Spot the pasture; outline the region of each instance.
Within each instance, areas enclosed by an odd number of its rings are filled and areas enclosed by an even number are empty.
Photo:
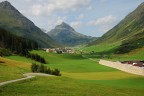
[[[35,78],[28,80],[22,81],[15,83],[3,86],[0,87],[0,95],[5,96],[9,96],[11,93],[11,96],[20,96],[18,95],[25,96],[76,96],[126,96],[142,96],[144,93],[144,87],[143,85],[144,77],[127,73],[118,70],[113,68],[108,67],[98,64],[98,59],[95,58],[96,61],[92,61],[78,54],[61,54],[47,53],[44,51],[37,50],[39,51],[32,51],[32,53],[35,53],[40,55],[45,58],[48,63],[44,65],[47,66],[51,68],[57,68],[61,70],[62,76],[58,77],[43,77],[39,76]],[[6,57],[13,60],[18,60],[24,63],[32,62],[34,62],[24,57],[14,56],[9,56],[11,57]]]
[[[11,80],[19,78],[22,78],[24,73],[29,72],[30,72],[30,68],[31,64],[29,63],[25,63],[17,61],[4,58],[0,57],[0,61],[3,63],[0,63],[0,82]]]

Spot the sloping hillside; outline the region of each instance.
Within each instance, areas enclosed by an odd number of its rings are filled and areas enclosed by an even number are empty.
[[[138,34],[144,35],[143,33],[144,31],[144,3],[141,4],[132,12],[123,19],[120,23],[110,30],[100,38],[89,45],[93,45],[103,43],[112,43],[114,42],[126,40],[130,39],[129,41],[133,39],[133,37],[134,37]]]
[[[7,55],[9,54],[9,50],[10,51],[16,54],[25,55],[29,52],[27,51],[30,50],[38,49],[38,44],[34,41],[24,38],[14,35],[9,32],[5,30],[0,27],[0,56]]]
[[[0,57],[0,82],[11,80],[19,78],[22,78],[24,73],[30,72],[30,68],[31,64],[29,63],[20,62],[13,60],[8,59]]]
[[[38,42],[40,48],[41,47],[55,47],[57,45],[46,33],[42,32],[40,28],[37,27],[34,23],[24,16],[14,7],[7,1],[5,1],[0,3],[0,26],[5,29],[11,32],[16,35],[30,39]]]

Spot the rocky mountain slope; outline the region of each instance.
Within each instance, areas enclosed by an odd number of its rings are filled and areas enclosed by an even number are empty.
[[[98,39],[95,37],[87,36],[79,33],[77,32],[70,26],[64,22],[60,23],[62,24],[56,26],[56,27],[47,33],[50,37],[61,44],[68,46],[74,46],[84,44],[86,44],[92,41]]]

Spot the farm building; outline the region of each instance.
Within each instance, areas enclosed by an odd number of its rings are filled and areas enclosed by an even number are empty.
[[[133,66],[144,67],[144,61],[136,60],[134,61],[123,61],[120,63],[124,64],[128,64]]]

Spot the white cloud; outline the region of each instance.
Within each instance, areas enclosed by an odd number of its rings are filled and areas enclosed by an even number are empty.
[[[112,28],[112,26],[108,25],[107,26],[103,26],[99,27],[98,31],[101,32],[106,32]]]
[[[48,0],[50,1],[46,1],[42,4],[43,3],[39,4],[36,4],[31,7],[31,11],[32,15],[37,15],[35,16],[40,15],[49,15],[56,11],[74,11],[85,6],[88,6],[89,5],[91,0]]]
[[[75,29],[79,29],[78,28],[82,27],[83,23],[80,21],[74,21],[73,23],[72,21],[70,25]]]
[[[42,9],[43,8],[42,5],[38,4],[36,5],[35,5],[31,7],[32,11],[32,15],[38,16],[42,14],[41,8]]]
[[[62,17],[58,16],[60,17],[57,17],[55,24],[57,25],[61,24],[61,23],[66,21],[67,17],[66,16]]]
[[[63,17],[59,16],[54,19],[49,19],[48,21],[48,25],[47,30],[49,31],[55,27],[57,25],[61,24],[62,22],[66,22],[67,21],[67,17],[65,16]]]
[[[103,25],[101,26],[106,25],[108,25],[113,23],[116,19],[117,18],[111,15],[109,15],[104,17],[103,17],[96,20],[93,20],[89,22],[88,21],[88,25],[96,26],[97,25]]]
[[[99,28],[98,30],[102,32],[106,32],[110,29],[115,25],[115,22],[117,18],[111,15],[110,15],[103,17],[96,20],[89,21],[88,24],[90,26],[95,26]]]

